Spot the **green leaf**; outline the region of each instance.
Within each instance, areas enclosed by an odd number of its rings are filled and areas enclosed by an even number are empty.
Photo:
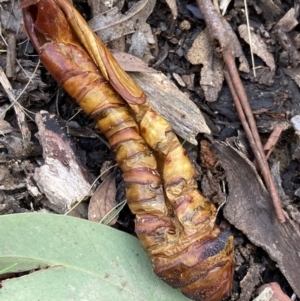
[[[66,216],[47,214],[20,214],[0,216],[0,274],[29,271],[26,275],[9,279],[2,281],[2,287],[0,291],[0,300],[7,301],[57,301],[80,301],[119,301],[148,300],[163,301],[167,300],[188,301],[179,291],[173,289],[161,281],[152,271],[151,263],[139,242],[135,237],[109,227],[84,220]]]

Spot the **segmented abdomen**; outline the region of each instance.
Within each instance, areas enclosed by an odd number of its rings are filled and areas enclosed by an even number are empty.
[[[108,139],[117,161],[124,174],[127,199],[131,211],[136,214],[136,232],[152,261],[154,270],[160,277],[175,288],[180,288],[188,297],[201,301],[217,301],[231,292],[233,269],[233,237],[229,232],[220,230],[215,224],[216,214],[215,207],[198,191],[193,168],[185,152],[167,121],[151,109],[147,103],[126,103],[104,78],[82,45],[76,41],[75,34],[69,26],[68,22],[54,2],[50,0],[40,0],[38,3],[23,9],[26,29],[44,65],[53,76],[77,102],[86,113],[93,116],[100,130]],[[46,16],[40,13],[40,7],[47,12]],[[55,17],[61,23],[55,23]],[[57,33],[61,27],[63,33]],[[114,62],[115,68],[121,68]],[[49,22],[53,22],[51,27]]]

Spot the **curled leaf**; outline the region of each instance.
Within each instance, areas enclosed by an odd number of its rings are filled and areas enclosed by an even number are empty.
[[[114,173],[110,173],[105,179],[98,187],[94,193],[90,201],[88,211],[88,218],[90,221],[99,222],[110,212],[116,207],[116,199],[115,201],[116,193],[115,177]],[[116,224],[117,216],[108,224],[111,225]]]
[[[90,20],[88,23],[92,30],[98,34],[104,43],[108,42],[121,37],[128,34],[135,32],[137,23],[144,24],[149,16],[152,12],[156,2],[156,0],[142,0],[133,5],[132,7],[126,14],[122,14],[116,6],[103,14],[97,16]]]
[[[196,39],[188,52],[187,59],[193,64],[202,64],[200,84],[204,92],[206,100],[210,102],[216,101],[218,97],[220,91],[224,80],[223,69],[223,61],[215,55],[213,50],[209,39],[208,30],[204,29]]]
[[[270,69],[272,71],[276,70],[275,69],[275,64],[273,55],[269,52],[265,43],[262,38],[251,31],[250,31],[252,43],[252,48],[253,52],[263,60],[267,65]],[[238,30],[241,37],[249,44],[249,37],[247,27],[248,26],[244,24],[239,26]]]

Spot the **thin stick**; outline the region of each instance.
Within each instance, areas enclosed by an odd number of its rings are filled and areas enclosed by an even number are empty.
[[[236,99],[237,107],[239,107],[240,117],[244,125],[244,119],[247,124],[244,131],[249,134],[248,138],[252,147],[253,145],[253,152],[260,166],[265,183],[268,189],[274,205],[276,214],[280,222],[284,222],[285,218],[275,186],[274,180],[271,174],[264,152],[249,102],[241,80],[237,68],[233,54],[235,53],[235,49],[233,49],[232,39],[223,24],[221,17],[217,12],[213,6],[211,0],[196,0],[197,3],[202,13],[210,34],[210,38],[214,43],[219,42],[219,49],[221,49],[224,61],[228,69],[227,72],[234,92],[233,97]]]
[[[6,74],[7,78],[12,79],[14,80],[16,76],[15,68],[16,58],[16,35],[12,33],[9,33],[7,37],[7,55]]]
[[[285,223],[285,217],[283,213],[280,201],[273,178],[271,174],[263,148],[256,126],[252,111],[245,91],[241,80],[238,73],[233,56],[229,51],[224,51],[223,56],[228,72],[226,79],[234,89],[233,99],[236,106],[242,123],[256,159],[261,169],[261,172],[267,186],[272,199],[275,211],[278,219],[281,223]],[[244,112],[240,115],[241,110]],[[244,123],[248,123],[245,127]],[[249,132],[250,129],[251,135]]]
[[[253,152],[255,156],[255,157],[260,156],[259,149],[258,149],[253,136],[250,128],[247,122],[247,119],[245,115],[239,99],[234,88],[231,78],[227,70],[224,70],[224,75],[226,79],[229,88],[231,92],[232,97],[239,117],[244,129]]]
[[[263,148],[267,160],[273,151],[278,140],[279,140],[282,130],[283,130],[281,126],[279,125],[275,125],[273,130]],[[256,158],[253,162],[253,163],[259,172],[260,168],[259,165],[257,163]]]
[[[283,129],[282,128],[280,125],[275,125],[275,126],[265,145],[264,146],[264,150],[266,154],[266,155],[267,160],[274,149],[276,144],[279,139]]]
[[[251,56],[252,65],[253,73],[254,77],[256,77],[256,73],[254,57],[253,52],[252,43],[252,39],[250,29],[249,15],[248,12],[247,0],[244,0],[245,11],[247,26],[248,35],[249,39],[250,50]]]

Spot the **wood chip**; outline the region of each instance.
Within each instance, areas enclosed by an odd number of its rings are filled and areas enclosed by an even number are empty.
[[[178,85],[182,86],[180,87],[185,87],[186,85],[185,83],[179,74],[175,73],[172,73],[172,75],[176,81]]]
[[[296,12],[294,8],[291,8],[278,22],[275,27],[276,30],[276,28],[280,28],[285,32],[289,32],[295,28],[298,24]]]
[[[76,203],[89,196],[92,192],[90,189],[90,184],[87,178],[85,169],[77,159],[70,141],[55,115],[52,115],[45,111],[42,111],[36,115],[36,122],[39,130],[38,137],[43,148],[44,165],[35,169],[34,178],[39,188],[46,196],[52,205],[52,209],[59,213],[65,213]]]
[[[280,287],[278,283],[274,282],[261,286],[258,290],[259,294],[260,293],[258,297],[253,300],[254,301],[291,301],[291,299],[285,294],[283,292]]]

